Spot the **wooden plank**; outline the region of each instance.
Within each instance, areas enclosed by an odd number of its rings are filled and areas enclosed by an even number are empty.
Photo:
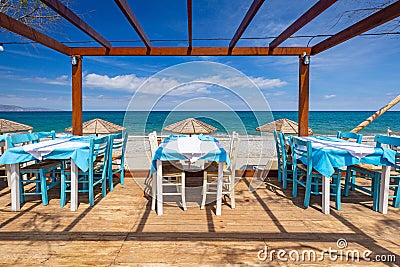
[[[151,49],[152,48],[151,43],[149,39],[140,24],[138,20],[131,9],[126,0],[115,0],[115,2],[128,20],[131,25],[135,30],[147,48],[147,49]]]
[[[365,32],[385,23],[396,18],[400,16],[400,1],[396,1],[396,2],[371,15],[364,19],[345,29],[321,42],[317,44],[312,47],[312,55],[314,55],[322,52],[339,44],[348,40]]]
[[[72,11],[58,0],[42,0],[40,1],[46,4],[46,5],[52,9],[61,16],[67,20],[79,29],[91,37],[103,46],[109,50],[112,46],[110,42],[109,42],[103,37],[84,21],[80,18]]]
[[[193,15],[192,10],[192,0],[187,0],[187,4],[188,20],[188,38],[189,42],[188,46],[191,50],[192,46],[192,42],[193,44],[192,37],[192,19]]]
[[[22,36],[27,38],[33,41],[41,44],[49,48],[59,52],[66,55],[69,55],[70,51],[69,47],[42,33],[16,20],[10,17],[5,14],[0,12],[0,27],[1,27]]]
[[[302,55],[305,51],[308,55],[311,51],[311,47],[278,47],[272,50],[267,47],[236,47],[230,52],[228,47],[194,47],[190,50],[186,47],[154,47],[149,51],[143,47],[112,47],[109,51],[104,48],[92,47],[76,47],[71,49],[71,54],[78,54],[84,56],[297,56]]]
[[[245,16],[240,25],[236,31],[232,39],[229,44],[229,49],[232,50],[235,46],[246,29],[251,22],[254,17],[264,2],[264,0],[254,0],[247,12]]]
[[[309,111],[309,65],[303,64],[303,59],[302,55],[299,59],[299,92],[298,117],[299,131],[298,136],[308,136]]]
[[[72,65],[72,135],[82,135],[82,56],[76,56],[78,60],[77,61],[77,65]]]
[[[337,1],[338,0],[320,0],[313,6],[303,14],[293,23],[287,28],[277,37],[268,45],[272,49],[276,47],[282,43],[312,20],[322,13]]]

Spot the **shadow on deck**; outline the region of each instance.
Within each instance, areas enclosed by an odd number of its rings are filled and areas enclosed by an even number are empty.
[[[71,212],[68,205],[63,208],[59,207],[59,188],[55,188],[50,191],[50,202],[48,206],[42,206],[38,197],[29,197],[20,212],[11,212],[9,189],[0,181],[0,265],[23,264],[77,265],[92,264],[100,265],[175,264],[187,265],[192,264],[206,265],[223,264],[267,264],[272,262],[269,257],[263,261],[257,257],[259,251],[268,248],[268,252],[275,250],[272,261],[273,265],[296,263],[288,257],[297,258],[291,251],[297,250],[301,256],[303,251],[315,251],[317,255],[309,261],[299,261],[304,264],[331,265],[355,264],[361,266],[370,265],[376,266],[378,262],[369,262],[362,259],[363,252],[368,250],[373,253],[368,257],[373,260],[377,254],[396,258],[396,262],[378,263],[387,266],[397,266],[400,262],[400,218],[399,209],[389,208],[388,214],[384,215],[372,211],[372,199],[359,192],[351,192],[351,196],[343,198],[342,211],[336,211],[332,202],[331,215],[323,215],[320,210],[320,196],[312,197],[310,207],[306,210],[302,205],[302,190],[296,199],[291,199],[291,190],[282,190],[276,179],[268,177],[261,187],[252,193],[248,189],[251,182],[243,177],[237,185],[236,210],[229,207],[229,199],[223,203],[222,216],[215,216],[215,203],[210,203],[203,211],[197,206],[190,207],[186,212],[173,205],[164,205],[164,216],[158,216],[150,208],[150,202],[133,178],[127,177],[125,185],[117,184],[114,191],[107,194],[104,199],[98,196],[94,207],[89,207],[86,195],[80,196],[80,205],[77,212]],[[345,259],[348,251],[360,251],[360,262]],[[288,262],[278,261],[276,252],[281,248],[288,254],[282,255]],[[347,247],[340,249],[337,245],[338,239],[346,239]],[[322,251],[326,251],[323,261],[318,261]],[[330,248],[337,251],[328,254]]]

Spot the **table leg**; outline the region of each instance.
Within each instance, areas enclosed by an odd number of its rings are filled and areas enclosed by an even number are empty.
[[[79,173],[78,172],[78,168],[73,160],[71,158],[71,211],[76,211],[78,206],[78,177]]]
[[[12,211],[19,211],[20,209],[20,185],[19,168],[19,164],[11,164],[10,166],[9,164],[10,174],[10,182],[9,186],[11,187],[11,205]]]
[[[379,212],[384,213],[382,214],[387,214],[388,206],[389,187],[391,166],[382,166],[382,171],[380,183],[379,202]]]
[[[218,173],[217,188],[217,192],[216,211],[216,215],[219,216],[221,215],[222,197],[223,178],[223,166],[224,168],[223,162],[219,162],[218,167]]]
[[[11,187],[11,172],[10,167],[7,163],[5,166],[6,170],[7,180],[7,185],[10,189]]]
[[[329,214],[330,212],[330,181],[329,177],[322,176],[322,212],[325,214]]]
[[[157,213],[160,217],[163,213],[163,199],[162,176],[162,162],[161,160],[157,160],[157,186]]]

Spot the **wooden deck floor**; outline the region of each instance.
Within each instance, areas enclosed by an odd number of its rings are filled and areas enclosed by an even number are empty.
[[[155,212],[151,211],[149,202],[133,178],[126,178],[125,185],[117,184],[114,191],[110,193],[104,198],[99,197],[94,207],[90,209],[85,196],[81,196],[80,205],[77,212],[71,212],[68,206],[59,208],[58,188],[53,188],[49,205],[44,207],[36,197],[32,197],[23,206],[20,212],[10,212],[10,193],[4,182],[0,181],[0,265],[67,265],[71,266],[94,265],[125,265],[123,266],[168,264],[175,265],[232,265],[236,264],[253,265],[263,264],[272,266],[299,264],[290,260],[286,262],[278,261],[275,254],[272,262],[268,259],[264,261],[258,260],[257,253],[267,246],[269,251],[283,249],[288,253],[292,250],[298,250],[300,254],[305,250],[326,251],[330,248],[337,249],[337,240],[343,238],[347,241],[347,248],[342,249],[344,255],[348,250],[372,251],[371,259],[376,255],[395,255],[397,262],[379,263],[384,266],[398,266],[400,262],[400,210],[390,207],[387,215],[378,214],[371,209],[371,199],[358,192],[352,192],[351,196],[343,200],[342,211],[331,210],[331,215],[323,215],[320,210],[320,197],[312,197],[312,207],[304,210],[301,196],[294,200],[290,196],[291,190],[281,190],[275,178],[270,178],[255,192],[248,191],[249,179],[242,179],[237,185],[237,209],[232,209],[225,203],[222,209],[222,216],[215,216],[214,202],[207,206],[205,210],[200,210],[198,206],[189,207],[186,212],[175,206],[165,206],[163,216],[157,216]],[[323,261],[301,261],[305,265],[338,265],[377,266],[377,262],[357,262],[342,260],[331,260],[326,253]]]

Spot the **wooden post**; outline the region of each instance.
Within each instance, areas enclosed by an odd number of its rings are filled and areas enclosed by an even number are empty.
[[[308,136],[309,109],[309,64],[303,64],[303,56],[299,56],[299,92],[298,115],[298,121],[299,127],[298,136]]]
[[[75,56],[77,60],[76,61],[76,65],[72,64],[72,134],[82,136],[82,57],[78,55],[79,56]]]

